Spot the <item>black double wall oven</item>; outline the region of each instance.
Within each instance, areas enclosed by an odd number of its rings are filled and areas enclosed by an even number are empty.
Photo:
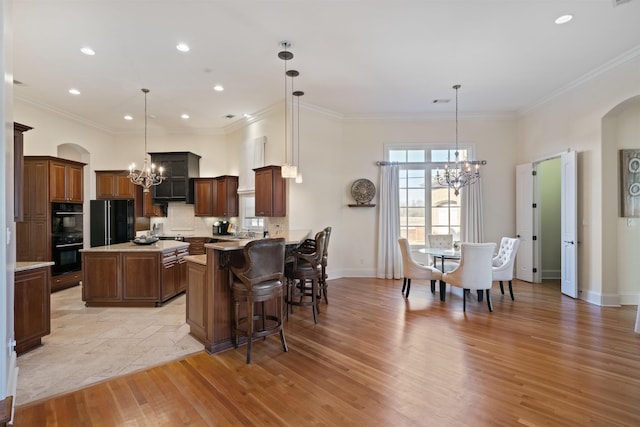
[[[81,255],[79,250],[83,248],[83,204],[67,203],[52,203],[52,260],[55,264],[52,267],[52,275],[57,275],[79,271],[81,270]]]

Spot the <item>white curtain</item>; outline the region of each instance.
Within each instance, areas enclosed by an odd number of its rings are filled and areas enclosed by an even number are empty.
[[[464,242],[479,243],[484,243],[483,220],[482,191],[481,177],[477,182],[461,189],[461,239]]]
[[[402,261],[398,241],[400,234],[399,189],[399,168],[397,164],[380,166],[380,180],[379,185],[380,191],[380,195],[379,199],[380,203],[378,233],[377,274],[377,278],[392,279],[397,279],[402,278]]]

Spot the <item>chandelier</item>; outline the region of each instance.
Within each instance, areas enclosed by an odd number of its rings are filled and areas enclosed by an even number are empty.
[[[461,188],[472,184],[479,180],[480,176],[479,169],[480,165],[486,164],[486,161],[473,161],[467,160],[460,162],[458,144],[458,89],[462,86],[458,84],[453,86],[456,92],[455,115],[455,159],[453,164],[446,163],[443,175],[437,169],[435,180],[437,184],[448,187],[454,190],[454,194],[458,196]]]
[[[133,184],[143,186],[143,193],[148,193],[150,187],[157,185],[163,182],[166,178],[163,174],[163,168],[159,167],[156,174],[156,168],[155,164],[151,163],[147,150],[147,94],[151,91],[143,87],[142,92],[144,93],[145,101],[144,128],[144,160],[142,168],[139,170],[135,170],[135,163],[130,163],[128,176]]]

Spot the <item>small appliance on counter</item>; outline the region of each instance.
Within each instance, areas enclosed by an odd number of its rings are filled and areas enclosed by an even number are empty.
[[[229,222],[225,220],[223,221],[216,221],[213,225],[212,230],[212,234],[217,235],[228,235],[229,233]]]

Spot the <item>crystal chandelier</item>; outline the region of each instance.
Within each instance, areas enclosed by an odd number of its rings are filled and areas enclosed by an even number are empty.
[[[461,188],[473,184],[480,178],[479,167],[482,164],[486,164],[486,161],[475,161],[465,160],[464,163],[459,160],[458,138],[458,89],[462,86],[458,84],[453,86],[456,92],[455,117],[455,160],[453,164],[445,163],[445,169],[442,175],[439,170],[436,173],[435,181],[440,185],[448,187],[454,190],[454,194],[458,196]]]
[[[129,167],[129,178],[134,184],[142,186],[144,193],[148,193],[150,187],[157,185],[163,182],[166,178],[163,174],[163,168],[159,167],[156,174],[156,168],[155,164],[151,163],[147,150],[147,94],[151,91],[143,87],[142,91],[145,95],[144,133],[144,158],[143,167],[139,170],[135,170],[135,163],[131,163]]]

